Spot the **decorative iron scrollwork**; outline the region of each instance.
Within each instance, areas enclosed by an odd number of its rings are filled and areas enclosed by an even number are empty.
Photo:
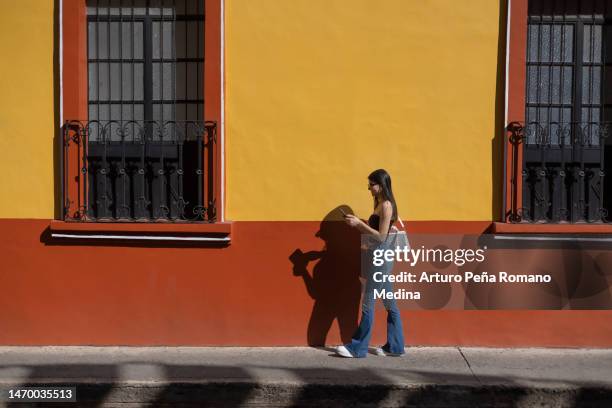
[[[510,176],[511,188],[511,207],[508,214],[508,221],[513,223],[560,222],[608,222],[608,206],[612,200],[612,195],[604,191],[606,171],[608,167],[605,146],[612,129],[612,124],[608,122],[563,123],[559,122],[530,122],[526,124],[516,121],[507,126],[508,140],[511,151],[509,155],[511,170]]]
[[[74,221],[120,220],[125,221],[167,221],[211,222],[216,220],[215,200],[208,196],[213,190],[216,156],[213,152],[216,143],[217,123],[213,121],[89,121],[69,120],[64,124],[61,141],[63,175],[62,179],[63,213],[64,219]],[[78,185],[68,178],[75,161],[79,172]]]

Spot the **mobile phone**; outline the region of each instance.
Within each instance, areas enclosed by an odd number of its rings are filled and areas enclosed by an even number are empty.
[[[289,260],[293,263],[296,264],[300,262],[303,258],[303,252],[298,248],[289,256]]]

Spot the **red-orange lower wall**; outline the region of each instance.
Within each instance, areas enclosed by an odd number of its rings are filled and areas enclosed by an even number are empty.
[[[314,320],[309,326],[315,301],[307,291],[304,279],[294,275],[290,255],[299,247],[303,252],[323,249],[318,222],[235,222],[232,234],[232,244],[225,248],[50,244],[44,235],[50,220],[5,220],[0,220],[0,345],[248,345],[252,346],[301,345],[318,342],[325,338],[328,345],[341,343],[337,321],[327,331],[326,316],[343,315],[345,334],[350,333],[357,323],[359,309],[351,296],[350,306],[329,304],[329,291],[322,294],[313,289],[310,293],[319,298]],[[612,347],[612,311],[402,311],[407,342],[411,345],[545,346]],[[408,227],[414,231],[437,229],[458,232],[483,232],[489,222],[468,223],[415,223]],[[384,310],[380,310],[375,323],[374,345],[385,341]],[[345,286],[340,273],[332,276],[319,276],[319,283],[338,288]],[[317,273],[342,270],[342,259],[333,259]]]

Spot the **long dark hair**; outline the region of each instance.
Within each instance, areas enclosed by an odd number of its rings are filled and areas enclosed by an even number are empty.
[[[368,180],[373,183],[379,184],[382,188],[383,200],[388,200],[392,203],[393,212],[391,220],[391,226],[397,219],[398,214],[397,211],[397,205],[392,191],[391,178],[389,174],[386,170],[382,169],[377,169],[368,175]],[[376,208],[377,202],[377,198],[375,195],[374,200],[374,208]]]

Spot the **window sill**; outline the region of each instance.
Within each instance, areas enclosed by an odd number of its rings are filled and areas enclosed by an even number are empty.
[[[109,222],[69,222],[54,220],[48,225],[52,238],[70,239],[105,240],[158,241],[179,241],[230,244],[233,222],[208,223],[147,223],[127,222],[123,223]]]
[[[567,223],[561,224],[550,224],[542,223],[538,224],[522,223],[512,223],[494,222],[491,226],[490,232],[496,234],[578,234],[612,234],[612,224]]]

